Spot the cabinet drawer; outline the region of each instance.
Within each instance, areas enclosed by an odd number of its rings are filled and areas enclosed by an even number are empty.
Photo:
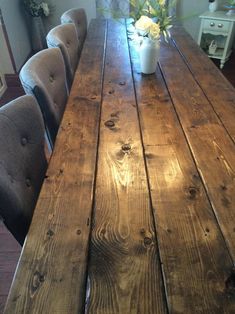
[[[204,20],[203,21],[203,31],[206,30],[214,31],[217,32],[228,33],[231,22],[227,21],[214,20],[210,19],[206,19]]]

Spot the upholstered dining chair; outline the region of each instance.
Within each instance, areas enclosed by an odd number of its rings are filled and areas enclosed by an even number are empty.
[[[72,84],[75,72],[77,67],[79,55],[79,42],[77,37],[75,25],[70,23],[71,24],[67,24],[59,25],[50,30],[46,37],[48,48],[56,47],[60,48],[65,62],[67,80],[69,89],[70,89]]]
[[[45,137],[44,138],[45,128],[43,118],[39,107],[34,97],[26,95],[16,99],[0,108],[0,216],[6,226],[16,239],[22,245],[29,228],[32,216],[45,174],[47,167],[47,163],[44,151]]]
[[[74,23],[77,31],[77,35],[80,43],[81,43],[81,49],[82,47],[84,42],[87,34],[87,16],[85,10],[82,8],[73,8],[63,13],[61,17],[61,23],[64,24],[70,23]]]
[[[20,72],[20,79],[26,94],[31,94],[35,96],[40,106],[44,118],[46,129],[51,147],[53,147],[59,127],[65,108],[68,96],[68,90],[66,80],[65,66],[62,54],[59,48],[49,48],[51,49],[46,49],[39,52],[29,59],[22,68]]]

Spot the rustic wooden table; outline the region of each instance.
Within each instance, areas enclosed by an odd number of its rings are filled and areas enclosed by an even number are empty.
[[[5,313],[93,313],[144,313],[209,313],[235,313],[235,272],[233,268],[235,255],[235,91],[209,59],[181,28],[172,29],[173,40],[168,43],[161,42],[161,55],[156,74],[145,76],[140,73],[138,54],[132,42],[128,43],[125,24],[112,21],[94,20],[91,24],[46,177],[10,292]]]

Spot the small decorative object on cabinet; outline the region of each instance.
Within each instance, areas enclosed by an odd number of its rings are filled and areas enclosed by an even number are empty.
[[[217,42],[216,44],[215,40],[212,40],[210,45],[209,46],[209,50],[208,50],[210,55],[212,55],[216,53],[217,47]]]
[[[232,51],[232,47],[235,31],[235,15],[227,15],[225,11],[218,11],[214,12],[206,12],[200,16],[201,24],[198,39],[198,44],[208,55],[211,58],[220,59],[220,68],[222,69],[225,63],[229,58]],[[214,45],[216,45],[216,49],[213,50],[213,45],[211,46],[212,41],[214,41]]]
[[[218,8],[218,0],[209,0],[209,11],[211,12],[215,12]]]

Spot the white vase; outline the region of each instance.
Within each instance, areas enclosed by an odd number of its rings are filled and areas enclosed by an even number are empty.
[[[218,0],[213,1],[215,2],[210,2],[209,5],[209,11],[211,12],[215,12],[218,8]]]
[[[158,40],[154,41],[146,37],[145,36],[139,50],[141,72],[145,74],[150,74],[155,73],[157,65],[157,63],[159,59],[160,45]]]

